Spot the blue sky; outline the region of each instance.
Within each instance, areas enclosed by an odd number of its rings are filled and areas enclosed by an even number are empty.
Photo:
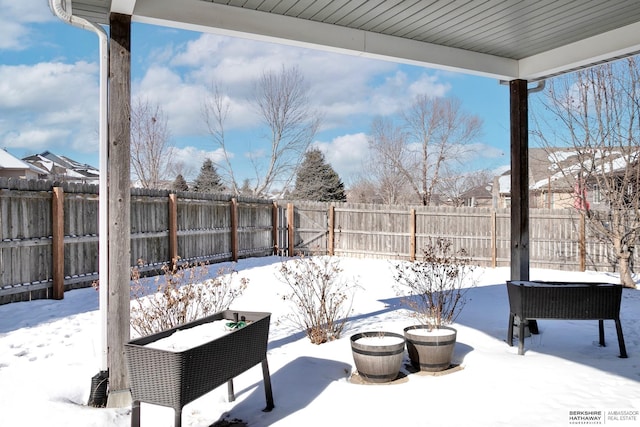
[[[216,161],[220,154],[206,133],[201,113],[203,92],[215,80],[230,97],[232,107],[226,125],[234,172],[242,178],[251,177],[252,169],[247,156],[256,147],[261,131],[247,101],[253,80],[266,70],[278,70],[283,66],[298,66],[310,87],[313,105],[325,117],[314,144],[323,150],[328,161],[348,185],[366,170],[367,146],[366,137],[374,116],[393,116],[409,105],[415,95],[424,93],[436,96],[454,96],[460,99],[464,110],[481,117],[484,123],[479,154],[469,165],[469,170],[498,168],[509,164],[509,90],[493,79],[279,45],[134,23],[132,30],[132,96],[140,96],[160,105],[168,119],[172,145],[177,146],[176,158],[184,163],[187,174],[196,175],[205,157]],[[58,20],[50,11],[46,0],[0,0],[0,109],[0,147],[19,157],[48,150],[98,167],[98,103],[99,73],[98,38],[91,32],[75,28]]]

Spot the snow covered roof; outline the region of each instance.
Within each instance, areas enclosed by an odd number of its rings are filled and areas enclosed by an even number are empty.
[[[30,165],[27,163],[17,158],[9,153],[5,150],[0,150],[0,169],[30,169]]]
[[[83,164],[64,156],[59,156],[47,151],[42,153],[33,155],[23,158],[23,160],[46,172],[42,172],[51,176],[51,178],[58,179],[63,176],[66,179],[82,181],[93,181],[99,179],[99,170],[87,164]]]

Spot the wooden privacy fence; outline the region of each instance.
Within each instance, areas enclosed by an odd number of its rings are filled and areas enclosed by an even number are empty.
[[[94,185],[6,179],[0,179],[0,303],[43,298],[62,298],[64,290],[89,286],[98,279],[98,187]],[[234,260],[245,257],[272,255],[276,251],[278,207],[273,202],[243,197],[234,198],[229,195],[131,189],[131,259],[122,260],[122,268],[130,269],[133,265],[147,273],[159,272],[162,266],[175,260],[183,262],[214,262]]]
[[[409,259],[419,258],[429,236],[449,238],[457,248],[465,248],[474,260],[483,266],[508,266],[510,255],[510,215],[508,209],[422,207],[308,202],[277,202],[218,194],[131,189],[131,259],[122,260],[122,269],[138,265],[143,272],[152,273],[176,259],[186,262],[216,262],[277,254],[288,256],[300,253],[328,254],[346,256]],[[0,303],[41,298],[62,298],[64,290],[89,286],[98,278],[98,189],[95,185],[0,179]],[[582,220],[569,210],[531,210],[530,215],[530,251],[532,267],[564,269],[590,269],[611,270],[614,265],[610,247],[589,235]]]
[[[412,260],[421,257],[421,253],[430,237],[442,237],[452,241],[456,249],[464,248],[472,259],[482,266],[495,267],[508,266],[510,262],[510,209],[394,206],[367,204],[295,203],[295,212],[291,212],[293,230],[289,229],[289,235],[295,239],[293,253],[326,253],[330,255],[406,259]],[[532,209],[530,213],[530,255],[532,267],[557,269],[578,270],[592,269],[610,271],[615,267],[615,258],[609,246],[592,235],[585,225],[584,218],[572,210]],[[320,225],[326,222],[326,232]]]

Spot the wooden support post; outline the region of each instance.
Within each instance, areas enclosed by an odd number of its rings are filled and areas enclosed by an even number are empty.
[[[579,230],[579,236],[580,240],[579,245],[579,253],[580,261],[579,259],[580,269],[582,272],[586,271],[586,220],[585,215],[582,211],[580,215]]]
[[[110,53],[108,127],[108,164],[106,172],[109,180],[108,193],[108,234],[109,238],[108,253],[108,293],[107,334],[109,385],[107,407],[128,407],[131,403],[130,388],[125,355],[124,344],[130,340],[130,271],[131,263],[131,202],[130,167],[131,135],[131,16],[113,13],[110,16]]]
[[[335,205],[330,205],[328,212],[328,248],[327,248],[329,257],[334,255],[335,237]]]
[[[278,239],[278,204],[274,200],[272,207],[272,233],[273,251],[273,255],[278,255],[279,244]]]
[[[60,300],[64,298],[64,190],[60,187],[54,187],[52,195],[52,255],[53,281],[52,298],[56,300]]]
[[[410,226],[410,252],[409,257],[412,262],[416,260],[416,210],[411,208],[410,213],[410,220],[409,218]]]
[[[510,90],[511,156],[511,280],[529,280],[529,194],[528,137],[528,89],[526,80],[514,80],[509,83]]]
[[[295,218],[294,211],[294,203],[287,203],[287,238],[288,252],[288,256],[291,257],[295,256],[295,226],[294,222]]]
[[[177,233],[178,229],[177,220],[177,196],[174,192],[169,195],[168,207],[169,215],[168,219],[169,235],[169,254],[170,264],[172,268],[176,268],[178,261],[178,244]]]
[[[491,210],[491,262],[492,268],[497,268],[497,214],[495,210]]]
[[[231,212],[231,245],[232,259],[234,262],[238,260],[239,256],[239,251],[238,220],[238,204],[236,198],[232,198],[230,206]]]
[[[511,166],[511,280],[529,280],[530,275],[529,228],[529,188],[528,137],[528,89],[526,80],[514,80],[509,83],[510,89]],[[538,334],[537,321],[532,319],[527,322],[531,334]]]

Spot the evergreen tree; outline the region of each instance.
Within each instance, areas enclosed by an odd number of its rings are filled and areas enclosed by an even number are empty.
[[[192,189],[194,192],[209,193],[220,192],[224,190],[224,187],[221,181],[221,179],[213,163],[210,159],[206,159],[201,167],[200,173],[195,180]]]
[[[251,188],[249,179],[244,179],[242,186],[238,192],[242,195],[251,196],[253,195],[253,191]]]
[[[346,201],[346,195],[344,189],[344,185],[338,175],[334,170],[325,160],[323,153],[318,149],[311,149],[305,153],[305,157],[300,167],[296,177],[295,187],[292,196],[296,199],[302,200],[325,201]]]
[[[178,174],[175,179],[172,185],[173,190],[180,191],[188,191],[189,189],[187,182],[181,174]]]

